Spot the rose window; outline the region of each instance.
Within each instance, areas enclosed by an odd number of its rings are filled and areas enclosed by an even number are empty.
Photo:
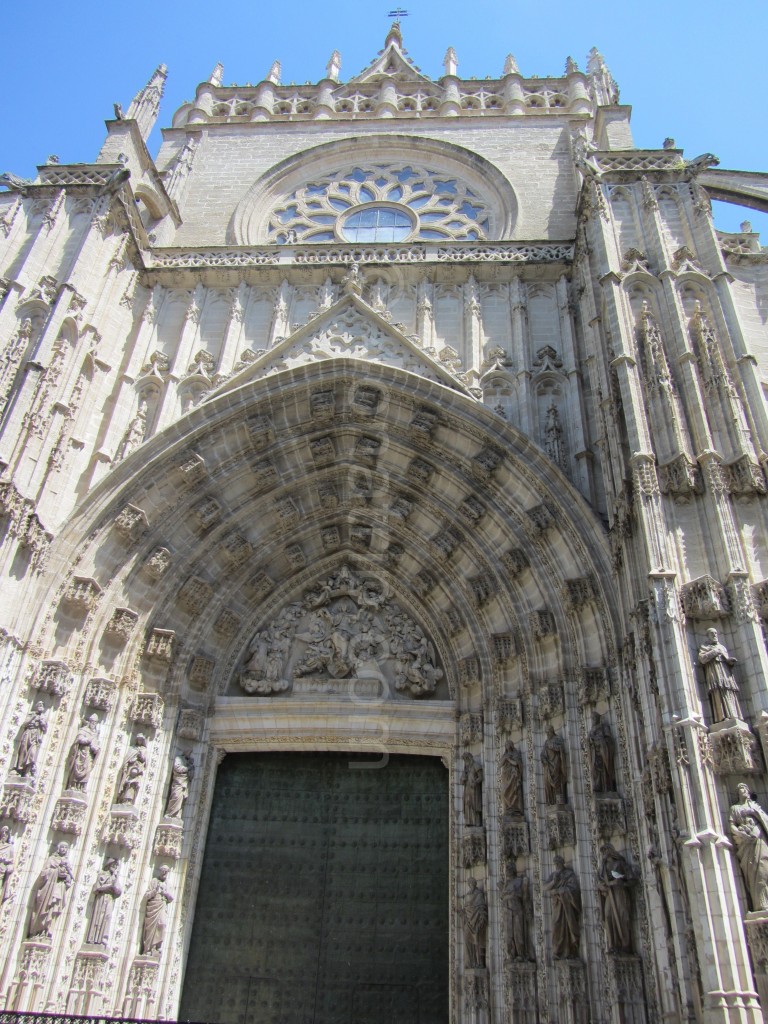
[[[347,172],[336,172],[299,188],[273,210],[269,223],[269,240],[279,243],[306,242],[393,243],[416,240],[478,240],[487,238],[490,231],[490,212],[486,203],[459,178],[411,164],[404,167],[385,165],[359,166]]]

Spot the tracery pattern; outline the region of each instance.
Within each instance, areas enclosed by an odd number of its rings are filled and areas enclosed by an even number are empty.
[[[269,223],[269,241],[278,243],[351,241],[451,240],[486,240],[491,232],[489,207],[461,178],[413,164],[404,166],[382,165],[360,165],[350,170],[338,170],[297,189],[273,211]],[[410,222],[411,227],[398,238],[347,238],[345,223],[352,212],[367,207],[372,210],[392,211],[395,220]]]

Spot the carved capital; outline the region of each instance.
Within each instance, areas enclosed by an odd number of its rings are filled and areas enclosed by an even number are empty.
[[[549,720],[564,713],[564,691],[562,681],[545,682],[536,687],[537,706],[540,719]]]
[[[34,670],[30,680],[31,687],[41,692],[47,693],[56,697],[62,697],[69,691],[74,681],[74,677],[66,662],[53,659],[43,660]]]
[[[599,834],[604,839],[609,839],[615,835],[623,835],[627,832],[625,806],[621,798],[603,794],[599,794],[596,798],[596,815]]]
[[[513,818],[505,815],[502,822],[502,840],[504,857],[508,860],[513,860],[521,856],[527,856],[530,852],[530,840],[528,823],[522,818]]]
[[[508,733],[517,728],[521,727],[523,723],[523,711],[522,702],[519,697],[499,697],[496,702],[496,718],[497,730],[500,732]]]

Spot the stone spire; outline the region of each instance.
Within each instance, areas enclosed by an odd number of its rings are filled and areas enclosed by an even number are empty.
[[[215,66],[209,78],[209,83],[215,86],[220,86],[222,82],[224,70],[224,67],[222,63],[218,62]]]
[[[274,61],[270,68],[265,80],[275,85],[280,85],[281,69],[281,63],[278,61]]]
[[[444,71],[446,76],[455,76],[458,68],[458,61],[456,53],[453,47],[449,47],[446,52],[443,62]]]
[[[595,100],[598,105],[613,105],[619,103],[619,88],[606,64],[603,55],[594,47],[589,51],[587,70],[591,91]]]
[[[341,56],[338,50],[334,50],[326,67],[326,74],[327,78],[335,82],[339,82],[339,75],[341,67]]]
[[[156,122],[167,76],[167,69],[165,64],[161,64],[155,71],[147,84],[136,94],[125,115],[125,120],[135,120],[137,124],[142,137],[146,142]]]
[[[519,68],[516,60],[513,54],[509,53],[504,61],[503,73],[505,76],[511,74],[519,74]]]

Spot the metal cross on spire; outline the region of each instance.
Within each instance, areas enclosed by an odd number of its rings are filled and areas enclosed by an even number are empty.
[[[392,18],[398,21],[403,17],[409,15],[409,11],[399,8],[390,11],[388,15],[389,18]]]

